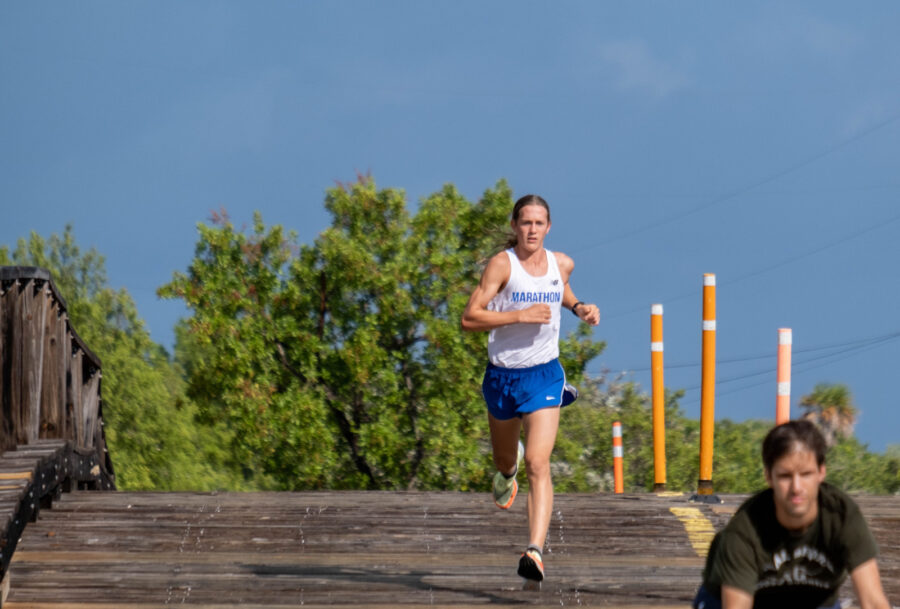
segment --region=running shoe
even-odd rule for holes
[[[494,476],[492,486],[494,502],[500,509],[509,509],[512,505],[516,496],[518,487],[515,476],[508,478],[501,472],[497,471]]]
[[[518,575],[526,579],[539,582],[544,579],[544,571],[541,553],[537,548],[530,546],[521,556],[518,567]]]
[[[576,387],[568,383],[565,383],[563,393],[561,406],[566,406],[574,402],[578,397],[578,391]]]
[[[521,441],[518,441],[516,470],[512,476],[508,477],[499,471],[495,473],[492,483],[492,488],[494,501],[497,506],[502,509],[509,509],[512,505],[516,496],[518,487],[516,479],[516,475],[518,470],[518,463],[524,458],[524,447]]]

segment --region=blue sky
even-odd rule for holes
[[[129,290],[154,339],[171,348],[174,323],[187,312],[179,302],[158,300],[154,291],[191,262],[199,223],[223,207],[237,224],[249,223],[258,209],[267,224],[283,224],[309,243],[329,222],[322,205],[325,189],[369,171],[380,187],[404,188],[411,206],[449,181],[472,200],[504,177],[518,195],[536,191],[552,205],[553,225],[547,244],[575,258],[575,294],[600,306],[603,317],[594,334],[609,345],[593,366],[649,385],[649,313],[652,302],[665,305],[666,385],[689,389],[682,404],[689,416],[699,416],[701,288],[703,272],[718,278],[718,378],[716,418],[774,418],[777,328],[791,327],[794,335],[793,407],[818,382],[848,383],[861,413],[856,434],[875,451],[900,442],[900,407],[892,379],[900,362],[897,264],[900,254],[900,5],[890,2],[717,3],[479,2],[2,2],[0,12],[0,244],[10,245],[33,230],[46,237],[72,222],[79,245],[105,254],[111,285]]]

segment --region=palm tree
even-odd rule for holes
[[[852,435],[858,412],[849,389],[846,385],[840,384],[819,383],[813,388],[812,392],[802,397],[799,405],[807,411],[801,417],[815,423],[822,432],[829,447],[833,446],[839,437],[847,437]]]

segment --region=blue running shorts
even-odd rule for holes
[[[573,392],[574,388],[566,386],[565,373],[558,359],[554,359],[546,363],[526,368],[504,368],[488,363],[482,386],[482,390],[490,415],[499,420],[507,420],[545,408],[566,405],[574,400]]]

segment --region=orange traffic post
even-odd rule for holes
[[[623,468],[623,449],[621,423],[617,421],[613,423],[612,431],[613,441],[614,486],[615,494],[622,494],[624,491]]]
[[[777,375],[776,412],[776,425],[790,421],[791,370],[792,342],[792,330],[788,328],[781,328],[778,332],[779,341],[778,346]]]
[[[663,336],[663,304],[652,304],[651,309],[651,372],[653,443],[654,449],[654,491],[664,491],[666,487],[665,419],[665,408],[663,362],[664,349]]]
[[[700,442],[700,462],[698,488],[697,492],[690,500],[708,503],[718,503],[722,501],[713,493],[712,475],[714,431],[715,374],[716,358],[716,278],[714,274],[704,274],[703,282],[702,341],[701,417]]]

